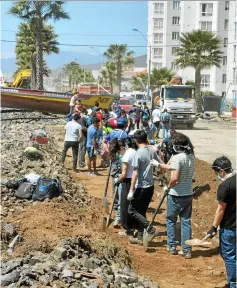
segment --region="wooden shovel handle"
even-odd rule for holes
[[[212,235],[208,234],[201,240],[203,242],[210,238],[211,236]]]

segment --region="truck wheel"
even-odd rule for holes
[[[188,129],[193,129],[194,125],[194,123],[188,123],[187,126]]]

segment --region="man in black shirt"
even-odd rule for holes
[[[220,249],[221,255],[225,263],[227,273],[228,283],[222,288],[236,288],[236,174],[232,172],[231,161],[227,157],[223,156],[216,159],[213,164],[212,168],[215,172],[219,180],[223,182],[218,186],[217,196],[218,204],[213,224],[211,228],[207,233],[211,235],[212,239],[217,233],[217,229],[220,225]]]

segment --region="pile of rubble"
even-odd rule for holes
[[[0,277],[1,285],[13,288],[18,287],[30,287],[34,288],[41,287],[63,287],[78,288],[82,287],[95,288],[99,287],[108,288],[125,288],[129,287],[144,288],[159,288],[159,285],[155,284],[148,278],[140,277],[132,270],[127,266],[115,262],[112,256],[108,257],[98,256],[97,252],[93,246],[93,242],[86,238],[78,238],[74,240],[63,240],[51,253],[33,252],[25,257],[7,261],[2,261],[1,266],[2,275]]]

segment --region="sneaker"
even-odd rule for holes
[[[86,166],[86,164],[85,163],[81,163],[79,166],[82,168]]]
[[[95,171],[91,173],[95,176],[98,176],[98,172],[96,171]]]
[[[173,248],[167,246],[167,250],[169,254],[174,255],[178,255],[178,250],[177,252],[176,248],[177,247]]]
[[[126,237],[128,236],[126,231],[120,231],[118,234],[119,236]]]
[[[230,285],[228,284],[223,285],[225,286],[215,286],[215,288],[230,288]]]
[[[93,172],[88,172],[88,176],[93,176]]]
[[[181,251],[178,252],[178,255],[182,256],[186,259],[191,259],[192,258],[191,253],[192,252],[188,252],[184,253],[182,249]]]
[[[117,217],[114,222],[114,226],[113,224],[114,228],[118,229],[116,228],[120,228],[121,224],[119,219]]]
[[[132,237],[130,237],[129,240],[130,244],[135,244],[141,246],[143,246],[143,240],[141,239],[136,238]]]
[[[152,241],[153,239],[159,235],[159,231],[157,230],[153,227],[152,229],[148,234],[148,243]]]

